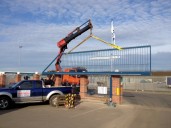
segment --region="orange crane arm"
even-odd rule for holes
[[[75,29],[71,32],[64,38],[57,43],[57,45],[60,49],[59,53],[58,54],[55,66],[56,66],[56,71],[62,71],[61,66],[60,68],[61,58],[65,50],[66,48],[67,50],[67,46],[69,43],[71,41],[80,35],[88,30],[93,28],[91,21],[92,20],[88,20],[88,21],[84,23],[80,26]]]

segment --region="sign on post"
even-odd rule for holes
[[[107,87],[98,87],[98,94],[107,94]]]

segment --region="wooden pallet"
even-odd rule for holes
[[[66,95],[58,95],[57,98],[56,103],[56,107],[64,107],[67,103],[66,99]],[[74,106],[78,104],[77,102],[80,101],[80,97],[81,96],[77,95],[76,96],[73,102],[74,102],[75,105]]]
[[[59,95],[57,96],[56,107],[64,106],[65,104],[65,95]]]

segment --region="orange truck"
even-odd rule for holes
[[[65,74],[67,75],[63,75],[62,80],[62,85],[65,86],[71,86],[71,85],[75,86],[79,86],[80,84],[80,76],[79,75],[75,75]],[[75,72],[73,73],[78,72],[86,72],[88,71],[84,68],[80,68],[78,67],[76,68],[68,68],[64,69],[64,72],[70,72],[72,73]]]
[[[55,71],[53,70],[50,72],[76,72],[74,73],[79,72],[86,72],[88,71],[84,68],[77,67],[75,68],[67,68],[63,70],[65,71],[62,71],[62,69],[60,65],[61,61],[61,58],[64,53],[64,51],[68,48],[68,44],[77,37],[84,33],[85,32],[89,30],[90,30],[90,34],[91,33],[93,26],[91,22],[91,20],[89,20],[87,21],[81,25],[82,26],[77,27],[72,31],[65,37],[58,42],[57,43],[57,47],[59,48],[59,52],[56,58],[56,61],[55,66],[56,70]],[[62,85],[67,86],[76,85],[76,86],[80,85],[80,77],[81,76],[77,75],[66,74],[62,76]],[[45,80],[45,83],[49,84],[53,86],[55,81],[55,75],[49,75],[47,80]],[[76,48],[78,46],[77,44]]]

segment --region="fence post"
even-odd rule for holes
[[[37,73],[39,72],[35,72],[35,74],[33,76],[33,80],[40,80],[40,74]]]
[[[15,77],[15,81],[16,83],[21,81],[21,75],[18,71]]]
[[[6,75],[4,74],[0,74],[0,88],[3,87],[5,87]]]
[[[88,80],[88,76],[81,76],[80,79],[80,94],[81,98],[85,98],[87,94],[87,88],[89,81]]]
[[[55,78],[55,84],[56,88],[57,86],[61,86],[62,80],[61,76],[60,75],[56,75]]]
[[[122,98],[123,88],[121,84],[121,76],[112,76],[112,102],[119,104],[123,103],[122,102]]]

